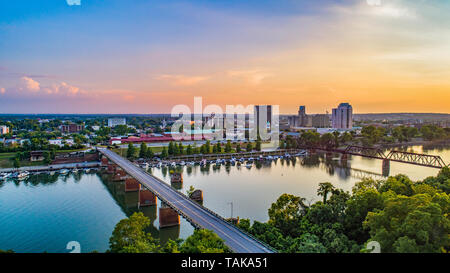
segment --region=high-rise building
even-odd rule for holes
[[[348,103],[341,103],[338,107],[338,108],[333,109],[332,114],[332,126],[333,128],[342,129],[352,129],[353,125],[353,111],[352,106]]]
[[[0,135],[7,134],[10,132],[9,127],[5,126],[0,126]]]
[[[262,106],[260,105],[256,105],[254,108],[254,121],[256,125],[256,128],[258,128],[260,123],[260,119],[263,119],[262,123],[263,122],[265,121],[267,125],[266,128],[270,130],[272,122],[272,106],[270,105],[266,105]],[[263,118],[264,116],[264,120]]]
[[[118,125],[126,125],[126,119],[124,118],[111,118],[109,119],[108,120],[108,127],[111,127],[112,128]]]
[[[308,126],[309,121],[308,120],[308,115],[306,113],[306,106],[301,106],[299,107],[298,116],[298,127],[303,127]]]

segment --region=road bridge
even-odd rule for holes
[[[236,227],[217,214],[192,200],[180,192],[174,189],[163,181],[146,172],[131,162],[108,149],[98,148],[99,152],[139,182],[143,186],[148,189],[153,193],[162,201],[186,219],[197,228],[202,228],[211,230],[224,240],[225,244],[233,251],[239,253],[271,253],[276,252],[267,245]]]

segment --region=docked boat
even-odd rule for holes
[[[17,174],[17,179],[22,180],[28,177],[29,176],[29,172],[25,171],[26,172],[21,172]]]
[[[0,176],[0,181],[6,180],[10,175],[9,173],[1,173]]]
[[[66,174],[70,172],[66,169],[63,169],[58,172],[61,174]]]
[[[247,162],[246,166],[249,170],[253,165],[253,163],[249,162]]]

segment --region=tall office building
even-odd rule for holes
[[[338,107],[338,108],[333,109],[332,114],[332,126],[333,128],[342,129],[352,129],[353,127],[353,111],[352,106],[348,103],[341,103]]]
[[[118,125],[126,125],[126,119],[124,118],[112,118],[108,119],[108,127],[114,127]]]
[[[265,106],[256,105],[254,108],[254,121],[257,126],[256,127],[257,129],[260,123],[260,119],[262,119],[265,115],[265,121],[267,125],[266,128],[270,130],[272,122],[272,106],[270,105],[263,105]]]
[[[308,115],[306,113],[306,106],[301,106],[299,107],[298,116],[298,125],[296,125],[300,127],[304,127],[308,126]]]

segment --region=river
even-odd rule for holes
[[[125,193],[119,183],[111,181],[110,176],[99,173],[80,173],[65,175],[44,175],[32,176],[23,182],[13,181],[0,182],[0,250],[12,249],[17,252],[70,252],[65,247],[70,240],[80,242],[82,252],[107,251],[109,238],[117,222],[134,212],[140,210],[151,219],[152,224],[148,231],[163,242],[170,238],[185,238],[193,233],[193,227],[182,218],[180,227],[166,228],[159,230],[157,207],[137,208],[138,193]],[[231,216],[260,221],[268,221],[267,209],[283,192],[305,197],[309,203],[318,200],[316,193],[319,182],[331,182],[334,186],[349,191],[363,177],[370,177],[384,180],[381,160],[351,156],[345,165],[336,154],[327,158],[323,153],[293,160],[281,160],[255,165],[250,169],[245,167],[229,166],[202,168],[198,166],[183,168],[183,185],[179,190],[185,192],[191,186],[203,190],[205,206],[225,217]],[[415,181],[436,175],[439,169],[425,167],[395,162],[391,162],[389,175],[405,174]],[[450,162],[450,147],[431,147],[413,146],[402,149],[414,152],[440,155],[446,163]],[[170,184],[168,170],[153,168],[150,172]],[[161,203],[158,199],[158,208]]]

